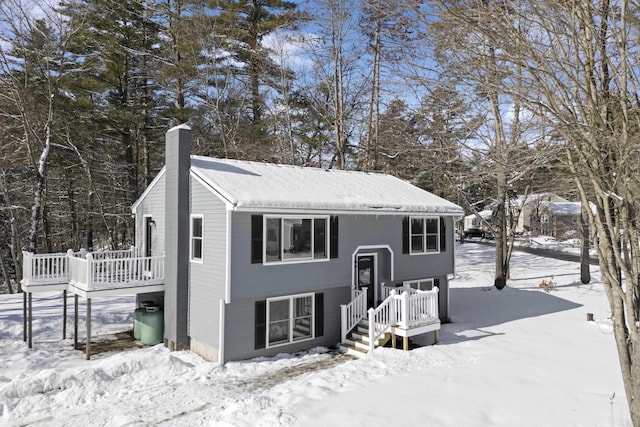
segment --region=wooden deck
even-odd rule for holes
[[[160,291],[164,291],[164,256],[146,257],[139,256],[136,247],[129,250],[118,251],[90,252],[83,251],[75,252],[70,250],[66,253],[38,254],[23,252],[23,277],[20,283],[23,291],[29,293],[62,290],[66,290],[86,298],[94,296],[137,294]]]
[[[85,351],[87,360],[92,353],[91,346],[91,300],[95,297],[139,294],[164,291],[164,256],[143,257],[135,247],[129,250],[89,252],[83,250],[76,252],[70,250],[65,253],[35,254],[23,251],[23,277],[21,281],[21,287],[24,293],[23,305],[24,339],[32,349],[33,293],[63,291],[63,325],[62,338],[66,339],[67,292],[74,293],[74,346],[79,349],[78,338],[78,296],[86,298],[86,336]]]

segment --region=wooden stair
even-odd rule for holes
[[[369,345],[370,341],[369,336],[369,321],[364,317],[348,335],[344,343],[340,343],[340,349],[345,353],[357,357],[361,357],[365,355],[369,352]],[[385,333],[375,340],[374,344],[374,348],[384,346],[391,338],[391,333]]]

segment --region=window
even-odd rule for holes
[[[190,259],[193,261],[197,261],[202,262],[203,258],[203,215],[191,215],[190,234]]]
[[[411,217],[409,222],[410,226],[409,234],[410,254],[436,253],[440,251],[440,223],[439,218],[425,217]]]
[[[266,263],[324,260],[328,258],[329,236],[327,232],[329,217],[279,217],[265,216],[264,237],[264,259]]]
[[[285,297],[272,298],[266,300],[267,347],[270,347],[315,337],[314,336],[314,327],[313,323],[314,315],[314,294],[304,294]]]
[[[266,299],[255,301],[255,350],[303,340],[321,337],[324,335],[324,293],[310,293]]]
[[[410,288],[422,291],[428,291],[432,289],[434,285],[434,280],[433,278],[430,278],[426,279],[420,279],[416,280],[406,281],[403,284],[406,286],[410,287]]]

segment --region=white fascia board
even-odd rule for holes
[[[314,214],[321,215],[335,215],[339,214],[356,215],[382,215],[386,216],[390,215],[399,216],[429,216],[452,217],[455,219],[462,219],[462,214],[458,212],[444,212],[412,211],[407,211],[395,210],[391,211],[383,210],[344,210],[334,209],[330,210],[310,208],[307,209],[303,208],[266,207],[240,207],[236,206],[232,209],[237,212],[258,213],[306,215]]]
[[[131,207],[132,213],[135,213],[139,205],[147,196],[153,189],[164,175],[166,171],[166,167],[163,167],[160,171],[140,196],[134,203]]]

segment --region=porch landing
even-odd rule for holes
[[[355,297],[349,304],[341,306],[342,326],[342,337],[341,346],[345,352],[360,356],[374,350],[377,346],[384,346],[390,339],[394,348],[396,343],[396,336],[403,337],[403,350],[408,350],[410,337],[433,332],[434,336],[434,344],[438,343],[441,324],[438,314],[438,288],[436,287],[429,291],[409,290],[405,289],[400,295],[394,289],[387,298],[375,308],[366,309],[367,299],[367,289],[355,291]]]

